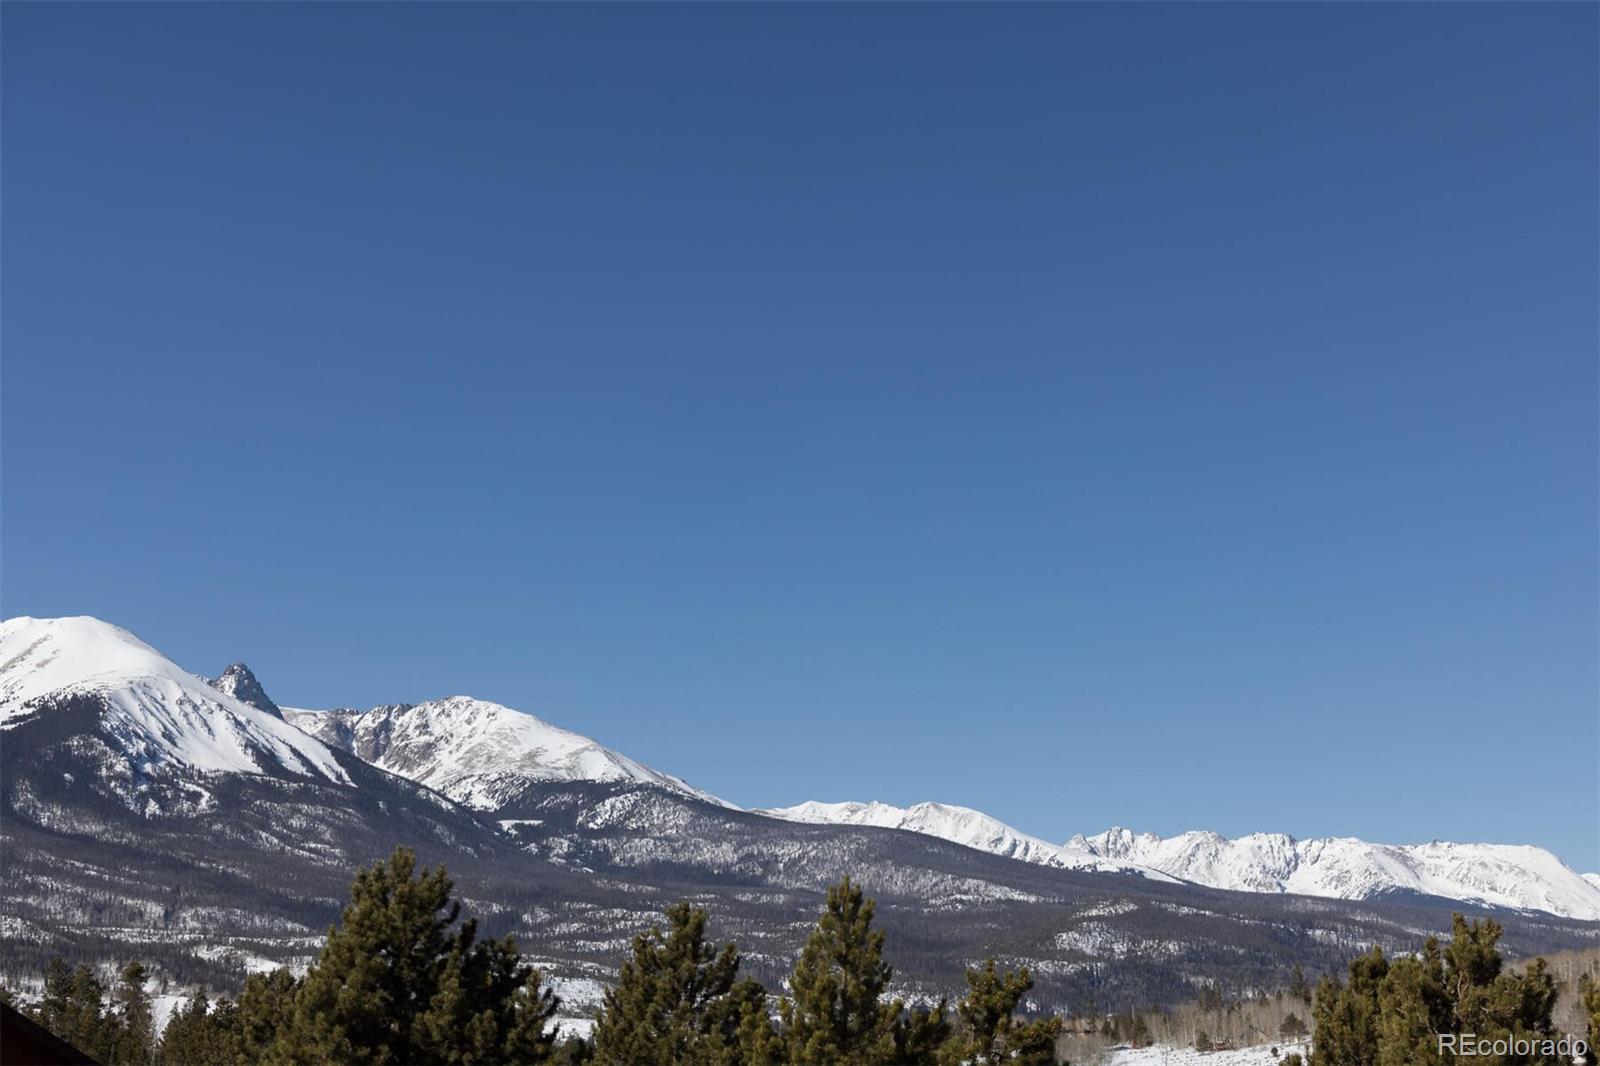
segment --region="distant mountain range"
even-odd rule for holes
[[[762,812],[789,819],[822,824],[883,826],[926,833],[992,853],[1061,868],[1141,873],[1234,891],[1295,894],[1354,900],[1379,898],[1396,893],[1410,893],[1498,907],[1535,910],[1600,921],[1600,874],[1578,875],[1546,849],[1523,845],[1432,843],[1417,845],[1375,844],[1353,838],[1296,839],[1283,834],[1258,833],[1230,840],[1210,831],[1194,831],[1168,838],[1116,828],[1092,837],[1075,835],[1060,846],[1032,837],[973,809],[927,802],[904,808],[881,803],[810,803]]]
[[[781,972],[823,885],[850,872],[879,894],[883,919],[905,954],[907,979],[940,993],[958,981],[962,961],[998,951],[1033,966],[1043,996],[1067,1005],[1085,995],[1161,1003],[1186,996],[1196,974],[1243,988],[1271,985],[1293,961],[1326,968],[1371,942],[1408,947],[1422,930],[1445,928],[1449,905],[1500,915],[1512,946],[1529,951],[1600,944],[1600,876],[1579,876],[1542,848],[1502,845],[1387,845],[1258,834],[1230,841],[1208,832],[1163,839],[1118,829],[1053,845],[966,807],[843,803],[747,812],[580,735],[503,706],[463,696],[357,710],[281,709],[242,662],[210,680],[186,671],[125,630],[92,618],[13,619],[0,624],[0,852],[8,875],[0,889],[0,935],[15,965],[27,965],[68,943],[81,955],[126,953],[134,943],[182,973],[237,973],[240,966],[306,958],[335,912],[351,870],[404,841],[458,873],[490,928],[517,932],[557,975],[578,982],[608,973],[629,935],[674,898],[708,899],[757,972]]]
[[[1130,873],[1165,881],[1178,880],[1154,868],[1080,848],[1056,845],[1021,832],[981,812],[968,808],[928,802],[902,808],[879,802],[861,803],[853,802],[833,803],[807,802],[791,807],[756,811],[773,817],[815,824],[870,826],[900,829],[929,835],[993,854],[1047,866],[1084,871]]]

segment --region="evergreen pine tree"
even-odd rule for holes
[[[452,883],[443,867],[416,871],[415,853],[399,847],[389,859],[359,873],[340,924],[331,930],[319,956],[296,991],[293,1011],[281,1028],[267,1058],[280,1063],[460,1063],[476,1061],[546,1062],[553,1053],[555,1034],[546,1031],[557,1002],[537,971],[520,963],[514,939],[477,941],[475,920],[468,919],[452,930],[460,917],[460,904],[451,900]]]
[[[1301,966],[1297,963],[1293,967],[1291,971],[1288,993],[1292,997],[1310,1005],[1312,992]]]
[[[557,1044],[550,1066],[585,1066],[593,1061],[593,1046],[591,1042],[578,1035],[568,1037]]]
[[[90,967],[81,964],[74,970],[68,988],[63,1029],[56,1032],[84,1053],[102,1063],[110,1062],[114,1057],[116,1039],[115,1020],[107,1017],[104,1009],[105,987]]]
[[[1453,917],[1453,937],[1444,959],[1445,985],[1452,998],[1454,1032],[1475,1033],[1480,1039],[1521,1038],[1536,1040],[1554,1036],[1551,1016],[1556,998],[1556,987],[1542,959],[1533,961],[1520,975],[1505,971],[1497,945],[1503,929],[1491,920],[1467,922],[1459,915]],[[1536,1063],[1546,1061],[1536,1057],[1525,1061]]]
[[[962,1028],[951,1051],[956,1061],[971,1063],[975,1066],[998,1066],[1003,1063],[1046,1064],[1054,1062],[1054,1047],[1061,1028],[1061,1019],[1052,1017],[1029,1022],[1019,1022],[1014,1014],[1033,984],[1027,968],[1016,971],[999,971],[995,959],[989,958],[983,965],[965,971],[969,990],[955,1008]]]
[[[1452,919],[1452,939],[1445,952],[1444,963],[1446,987],[1459,1024],[1465,1027],[1463,1031],[1486,1032],[1488,990],[1500,974],[1503,962],[1498,949],[1502,928],[1492,920],[1468,922],[1457,913]]]
[[[771,1001],[764,987],[754,978],[743,978],[734,983],[728,994],[717,1002],[711,1011],[710,1037],[704,1044],[707,1066],[778,1066],[782,1061],[782,1044],[771,1015]]]
[[[1351,961],[1348,968],[1349,984],[1341,985],[1336,979],[1325,978],[1319,986],[1314,1009],[1315,1027],[1310,1066],[1372,1066],[1376,1061],[1379,988],[1388,973],[1388,962],[1381,948],[1374,946],[1368,953]]]
[[[1422,1066],[1441,1061],[1437,1035],[1451,1026],[1452,1013],[1444,984],[1444,973],[1438,940],[1429,937],[1419,958],[1399,958],[1392,963],[1379,991],[1379,1011],[1375,1062],[1380,1066]]]
[[[41,1001],[33,1013],[36,1020],[52,1033],[65,1039],[69,1036],[67,1021],[73,974],[71,968],[63,958],[56,956],[47,964]]]
[[[901,1007],[880,1002],[893,970],[883,959],[884,933],[871,927],[875,905],[848,876],[829,888],[824,912],[801,952],[790,978],[790,994],[779,1002],[787,1061],[795,1066],[871,1066],[892,1061],[894,1053],[893,1027]]]
[[[1579,988],[1580,999],[1587,1019],[1588,1062],[1592,1064],[1600,1061],[1600,981],[1596,981],[1590,974],[1584,974],[1580,981]]]
[[[760,1054],[760,1022],[766,1019],[766,993],[756,981],[736,981],[741,957],[732,943],[718,948],[706,940],[707,913],[682,901],[666,909],[667,928],[657,925],[634,938],[631,957],[623,964],[617,983],[607,991],[593,1036],[595,1061],[610,1066],[671,1066],[684,1062],[726,1063],[733,1066],[744,1062],[744,1044],[753,1041],[752,1050]]]
[[[208,995],[202,990],[194,995],[187,1006],[173,1014],[162,1036],[157,1059],[159,1066],[215,1066],[236,1061],[235,1049],[225,1037],[226,1029],[213,1014]]]
[[[115,995],[117,1009],[114,1060],[120,1066],[149,1066],[155,1053],[155,1034],[150,999],[144,988],[147,972],[142,963],[134,962],[123,969]]]
[[[911,1007],[902,1011],[895,1019],[892,1034],[894,1048],[892,1060],[898,1066],[934,1066],[946,1060],[946,1050],[952,1039],[953,1030],[947,1002],[942,998],[934,1008]]]
[[[264,974],[252,974],[247,978],[237,1004],[236,1037],[239,1057],[249,1064],[262,1061],[292,1018],[295,998],[300,982],[287,968],[280,968]]]
[[[1456,1055],[1438,1046],[1439,1034],[1473,1034],[1479,1041],[1507,1039],[1538,1041],[1554,1037],[1552,1017],[1557,988],[1543,960],[1534,960],[1521,974],[1505,971],[1498,947],[1501,928],[1493,921],[1469,922],[1455,915],[1451,943],[1441,952],[1438,942],[1430,937],[1419,956],[1388,962],[1378,947],[1350,963],[1348,986],[1326,977],[1319,987],[1313,1012],[1314,1026],[1311,1066],[1422,1066],[1455,1062]],[[1536,1054],[1505,1060],[1531,1066],[1558,1060]]]
[[[475,922],[465,922],[449,955],[444,960],[430,1003],[414,1024],[414,1036],[425,1061],[447,1064],[503,1061],[546,1062],[554,1055],[555,1035],[549,1024],[558,1006],[552,991],[542,987],[539,972],[523,965],[513,937],[474,943]]]

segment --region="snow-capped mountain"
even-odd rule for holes
[[[429,787],[459,803],[480,810],[497,810],[521,796],[532,785],[548,782],[629,782],[649,785],[722,806],[729,805],[671,775],[654,770],[581,735],[501,705],[462,695],[412,704],[382,706],[367,710],[312,711],[284,708],[285,720],[330,744],[348,751],[377,767]]]
[[[1116,828],[1094,837],[1074,836],[1063,845],[1052,844],[969,808],[927,802],[905,808],[877,802],[810,803],[756,813],[808,823],[889,827],[927,834],[984,851],[1037,864],[1075,870],[1135,873],[1158,879],[1174,879],[1232,891],[1294,894],[1362,901],[1402,891],[1495,907],[1534,910],[1586,920],[1600,920],[1600,875],[1579,875],[1542,847],[1514,845],[1436,843],[1406,846],[1375,844],[1356,839],[1295,839],[1284,834],[1257,833],[1230,841],[1213,832],[1196,831],[1165,839]]]
[[[468,816],[438,797],[530,827],[572,821],[564,849],[602,854],[611,862],[661,860],[672,851],[672,827],[708,817],[680,806],[685,802],[736,810],[707,793],[577,734],[501,705],[462,696],[355,711],[280,710],[247,666],[236,662],[212,682],[188,672],[125,630],[93,618],[15,618],[0,624],[0,723],[14,754],[24,733],[68,784],[88,772],[104,793],[130,809],[176,810],[207,801],[206,774],[259,775],[359,791],[362,798],[323,799],[327,804],[398,805],[422,797]],[[1025,834],[977,810],[934,803],[902,808],[880,803],[807,803],[743,815],[736,830],[749,838],[739,861],[756,864],[776,819],[791,824],[910,831],[987,854],[1066,871],[1120,873],[1236,891],[1367,900],[1401,892],[1600,921],[1600,875],[1580,876],[1540,847],[1432,843],[1401,847],[1347,839],[1298,840],[1282,834],[1253,834],[1233,841],[1202,831],[1165,839],[1119,830],[1056,844]],[[47,807],[31,783],[19,794],[35,813]]]
[[[612,973],[629,932],[648,927],[673,900],[703,898],[769,981],[779,978],[814,919],[820,889],[848,874],[869,888],[891,941],[915,945],[901,972],[920,996],[939,997],[959,988],[967,961],[1002,952],[1035,972],[1037,1001],[1057,1010],[1092,995],[1122,1002],[1163,1002],[1187,994],[1196,973],[1229,988],[1258,988],[1299,964],[1313,971],[1333,969],[1370,944],[1413,951],[1419,934],[1445,928],[1449,912],[1432,899],[1310,900],[1278,891],[1230,893],[1137,868],[1132,861],[1031,838],[977,812],[927,803],[911,809],[821,806],[768,814],[738,810],[585,738],[509,709],[461,697],[363,712],[280,711],[248,669],[236,663],[213,683],[178,666],[124,630],[93,619],[14,619],[0,626],[0,936],[6,958],[63,953],[107,962],[132,955],[222,980],[240,957],[303,965],[336,915],[353,870],[405,843],[470,886],[475,910],[539,949],[553,974],[579,980]],[[1600,944],[1600,922],[1499,910],[1511,951],[1523,956]]]
[[[1547,850],[1533,846],[1436,842],[1418,845],[1376,844],[1353,838],[1296,839],[1283,834],[1256,833],[1230,840],[1213,832],[1195,831],[1168,838],[1116,828],[1093,837],[1074,836],[1067,847],[1156,868],[1181,879],[1217,888],[1255,892],[1281,892],[1354,900],[1369,899],[1396,892],[1410,892],[1497,907],[1537,910],[1587,920],[1600,920],[1600,886],[1572,870]]]
[[[792,821],[820,824],[868,826],[900,829],[934,836],[975,849],[1036,864],[1074,870],[1138,874],[1157,880],[1170,881],[1175,879],[1152,868],[1100,855],[1087,849],[1056,845],[1026,834],[979,811],[965,807],[925,802],[905,808],[879,802],[850,802],[830,803],[810,801],[786,808],[765,809],[755,812]]]
[[[282,773],[347,784],[351,780],[327,746],[273,715],[241,701],[183,669],[126,630],[90,617],[43,619],[20,617],[0,622],[0,729],[11,730],[76,697],[88,697],[98,706],[100,727],[106,736],[107,756],[123,765],[130,781],[175,768],[208,773]]]

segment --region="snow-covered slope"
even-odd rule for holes
[[[965,807],[926,802],[903,808],[879,802],[852,802],[828,803],[809,801],[792,807],[762,810],[755,812],[787,820],[819,824],[871,826],[901,829],[930,835],[990,853],[1029,862],[1066,869],[1137,874],[1168,882],[1174,878],[1137,864],[1101,856],[1086,849],[1059,846],[1021,832],[981,812]]]
[[[1587,873],[1582,875],[1583,879],[1600,890],[1600,873]]]
[[[1600,886],[1570,869],[1551,853],[1535,846],[1436,842],[1418,845],[1375,844],[1353,838],[1296,839],[1282,834],[1253,834],[1230,840],[1210,831],[1190,832],[1168,838],[1116,828],[1093,837],[1076,836],[1066,843],[1069,848],[1149,866],[1188,881],[1224,889],[1258,892],[1283,892],[1353,900],[1368,899],[1400,890],[1499,907],[1536,910],[1587,920],[1600,920]]]
[[[0,622],[0,728],[9,729],[50,710],[62,697],[93,696],[101,707],[100,724],[121,757],[146,775],[164,767],[182,767],[201,772],[282,773],[346,783],[350,780],[328,747],[273,715],[239,701],[167,659],[128,631],[91,617],[43,619],[20,617]]]
[[[420,783],[460,803],[481,810],[495,810],[523,794],[531,784],[550,781],[639,782],[724,806],[723,802],[673,776],[651,769],[588,738],[498,704],[461,695],[415,704],[383,706],[367,710],[313,711],[283,708],[285,720],[330,744],[348,750],[379,768]]]

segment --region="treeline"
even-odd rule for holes
[[[607,990],[590,1038],[559,1038],[553,1023],[560,1002],[539,971],[523,963],[514,937],[479,939],[476,919],[463,917],[444,868],[417,870],[413,852],[404,848],[356,876],[349,903],[316,960],[301,978],[284,969],[249,976],[237,1000],[197,994],[156,1037],[142,965],[127,966],[110,997],[92,968],[54,961],[46,975],[44,997],[31,1011],[43,1025],[108,1066],[288,1066],[292,1064],[513,1063],[613,1066],[876,1066],[1022,1065],[1055,1064],[1062,1019],[1018,1016],[1032,982],[1026,969],[1007,970],[991,959],[967,971],[967,993],[957,1002],[916,1005],[888,995],[893,971],[884,958],[884,932],[873,927],[874,903],[848,878],[828,890],[826,904],[779,996],[741,972],[737,946],[708,940],[706,910],[682,902],[666,909],[664,922],[635,937],[616,983]]]
[[[26,1012],[51,1031],[101,1063],[150,1063],[157,1043],[151,1003],[145,988],[147,971],[138,961],[123,968],[110,994],[110,1005],[107,1009],[107,988],[94,969],[85,963],[72,968],[64,959],[56,958],[47,966],[41,1000]],[[0,989],[0,998],[16,1007],[14,995]]]
[[[1514,964],[1503,961],[1498,948],[1502,929],[1495,921],[1467,922],[1457,914],[1448,947],[1431,937],[1418,955],[1389,958],[1376,948],[1350,962],[1345,978],[1326,977],[1313,989],[1300,965],[1293,968],[1286,989],[1232,1000],[1213,988],[1202,989],[1197,1001],[1088,1019],[1067,1018],[1057,1052],[1074,1061],[1097,1061],[1104,1049],[1115,1044],[1191,1047],[1204,1051],[1233,1047],[1300,1044],[1311,1038],[1308,1053],[1289,1052],[1283,1066],[1442,1066],[1470,1061],[1488,1066],[1567,1066],[1576,1061],[1572,1042],[1560,1043],[1562,1036],[1583,1038],[1589,1066],[1600,1066],[1600,949],[1568,952]],[[1473,1034],[1473,1053],[1463,1052],[1465,1034]],[[1455,1048],[1438,1037],[1457,1036]]]
[[[1535,959],[1518,968],[1507,967],[1498,948],[1503,929],[1492,920],[1470,922],[1455,914],[1450,942],[1442,946],[1436,937],[1426,939],[1419,954],[1388,959],[1379,946],[1350,962],[1346,978],[1324,977],[1316,989],[1313,1012],[1313,1036],[1308,1063],[1297,1053],[1285,1057],[1282,1066],[1450,1066],[1460,1060],[1492,1066],[1559,1066],[1575,1061],[1574,1036],[1587,1043],[1589,1064],[1598,1062],[1594,1049],[1600,1038],[1600,985],[1589,972],[1580,972],[1576,990],[1587,1032],[1562,1033],[1552,1019],[1561,985],[1545,959]]]
[[[1214,987],[1202,987],[1198,999],[1173,1006],[1153,1006],[1100,1015],[1091,1001],[1084,1017],[1067,1016],[1057,1048],[1061,1057],[1080,1062],[1098,1062],[1106,1048],[1118,1045],[1181,1047],[1207,1050],[1296,1043],[1305,1039],[1310,1031],[1310,1010],[1313,993],[1301,966],[1293,966],[1286,989],[1233,1000]]]

